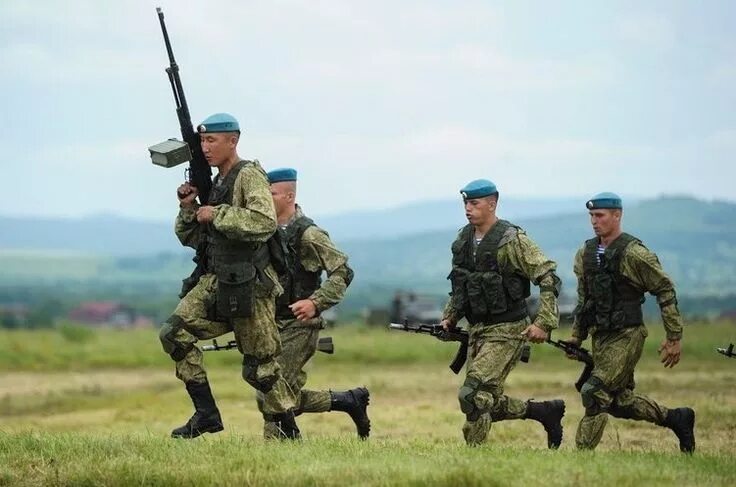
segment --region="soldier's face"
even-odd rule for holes
[[[620,229],[621,221],[621,211],[619,210],[605,209],[589,210],[591,224],[596,235],[600,237],[605,237],[614,233]]]
[[[205,158],[210,166],[217,167],[229,160],[235,151],[238,138],[236,134],[230,133],[205,133],[200,135],[200,139],[201,145]]]
[[[291,206],[295,200],[295,191],[294,184],[290,182],[280,182],[271,184],[271,193],[276,211],[277,215],[283,215]]]
[[[475,199],[465,199],[465,215],[471,225],[481,225],[491,220],[495,212],[496,202],[491,198],[479,198]]]

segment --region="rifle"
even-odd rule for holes
[[[576,360],[584,363],[585,365],[584,369],[575,385],[576,390],[580,391],[584,383],[588,380],[591,375],[594,365],[592,356],[588,350],[567,342],[559,340],[556,341],[552,340],[550,335],[546,342],[563,351],[568,355],[574,356]]]
[[[202,351],[214,351],[229,350],[237,347],[237,342],[234,340],[228,341],[226,345],[219,345],[214,338],[211,345],[206,345],[202,346]],[[332,337],[320,337],[318,341],[317,348],[318,351],[328,354],[334,354],[334,346]]]
[[[469,333],[465,329],[457,328],[450,330],[446,330],[439,324],[421,324],[411,325],[407,323],[403,324],[394,323],[390,323],[388,328],[402,331],[426,334],[430,335],[442,341],[451,342],[460,342],[460,346],[456,355],[449,367],[455,374],[459,374],[465,364],[467,357]],[[530,350],[528,345],[525,344],[522,349],[522,355],[520,360],[525,363],[529,361]]]
[[[736,358],[736,352],[734,352],[734,344],[732,343],[727,347],[729,348],[716,348],[717,352],[727,357],[734,358]]]
[[[185,180],[197,188],[200,204],[204,204],[208,201],[212,183],[212,171],[205,158],[202,151],[199,134],[194,130],[188,105],[185,96],[179,72],[179,68],[175,60],[165,23],[162,8],[156,7],[170,64],[166,70],[173,93],[182,137],[184,142],[174,139],[169,139],[148,148],[153,163],[160,166],[169,168],[185,162],[189,161],[189,167],[185,172]]]

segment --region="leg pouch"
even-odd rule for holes
[[[217,269],[217,277],[216,314],[220,317],[227,319],[234,318],[247,318],[252,316],[254,305],[254,288],[256,276],[256,269],[251,263],[220,264]]]

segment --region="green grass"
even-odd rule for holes
[[[697,454],[681,456],[672,432],[646,423],[611,419],[597,452],[577,452],[574,448],[574,431],[583,411],[572,384],[582,368],[547,345],[533,347],[531,363],[519,365],[510,376],[505,392],[515,397],[544,399],[558,397],[566,400],[565,439],[559,452],[546,451],[543,429],[531,421],[506,421],[493,426],[488,444],[478,448],[465,447],[460,430],[464,419],[457,406],[456,391],[463,378],[446,369],[457,347],[424,336],[351,327],[325,331],[335,339],[336,355],[318,354],[310,368],[310,387],[342,389],[365,384],[371,389],[372,436],[366,443],[358,441],[348,416],[339,412],[298,417],[304,439],[297,443],[267,442],[261,439],[262,421],[256,409],[253,391],[240,379],[240,360],[236,351],[207,354],[210,380],[227,428],[224,432],[190,441],[168,439],[168,433],[191,415],[191,406],[181,384],[174,378],[172,362],[161,352],[155,330],[78,332],[74,330],[0,333],[0,485],[500,485],[542,483],[549,485],[729,485],[736,481],[736,360],[719,356],[713,349],[734,340],[734,325],[693,325],[686,330],[683,362],[672,370],[661,368],[655,350],[662,333],[654,327],[637,373],[637,389],[669,406],[691,405],[697,412]]]

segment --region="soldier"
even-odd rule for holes
[[[270,241],[272,261],[285,292],[277,299],[276,314],[282,345],[282,352],[278,359],[284,378],[298,398],[296,413],[338,411],[347,412],[355,424],[360,438],[368,438],[371,425],[367,413],[369,390],[361,387],[342,392],[323,390],[319,391],[303,389],[307,379],[304,367],[315,353],[320,331],[325,323],[320,313],[340,303],[353,278],[353,271],[348,265],[346,255],[336,248],[328,234],[302,213],[301,207],[295,203],[296,195],[297,171],[288,167],[268,172],[268,176],[278,221],[278,229],[275,236]],[[277,430],[273,422],[266,421],[263,435],[267,438],[276,436]],[[327,273],[327,279],[322,283],[322,272]],[[258,394],[259,406],[264,398]]]
[[[695,412],[690,408],[669,409],[646,397],[634,393],[634,369],[641,356],[647,331],[644,325],[641,306],[645,299],[644,293],[648,292],[657,297],[666,336],[658,350],[665,367],[673,367],[680,361],[682,326],[673,282],[664,272],[658,258],[637,239],[621,230],[622,200],[615,193],[599,193],[586,203],[596,237],[587,241],[575,256],[574,269],[578,282],[577,286],[578,300],[570,343],[579,346],[590,333],[592,337],[592,352],[595,365],[591,375],[580,391],[585,413],[579,424],[576,436],[576,444],[579,449],[595,449],[601,438],[610,413],[614,417],[646,421],[672,429],[679,440],[681,451],[691,453],[695,448],[694,428]]]
[[[561,420],[566,409],[563,400],[537,402],[520,400],[504,395],[504,384],[509,373],[518,363],[525,340],[541,343],[558,324],[557,298],[561,282],[555,273],[556,266],[526,234],[522,229],[496,216],[499,193],[491,181],[481,179],[470,182],[461,191],[469,224],[460,230],[452,248],[451,297],[444,311],[443,328],[452,329],[463,316],[470,323],[467,374],[458,394],[461,410],[466,416],[463,432],[467,445],[476,445],[486,441],[492,422],[513,419],[532,419],[541,423],[546,431],[548,448],[559,448],[563,434]],[[534,323],[529,318],[525,299],[530,296],[530,281],[540,287],[540,307]]]
[[[280,437],[294,439],[300,436],[294,417],[294,395],[281,374],[279,365],[275,358],[281,350],[277,326],[274,319],[275,298],[282,290],[271,264],[266,242],[277,229],[276,217],[266,175],[258,162],[242,160],[236,151],[241,132],[237,120],[229,114],[216,114],[209,117],[198,127],[203,153],[209,165],[218,168],[210,198],[203,207],[196,204],[197,189],[186,183],[178,188],[180,208],[175,227],[176,234],[183,245],[198,249],[198,265],[188,290],[183,288],[183,297],[172,315],[161,327],[160,337],[163,347],[176,363],[176,376],[183,381],[195,407],[195,412],[186,424],[172,431],[172,438],[194,438],[206,432],[214,433],[223,429],[222,421],[207,379],[201,350],[195,345],[198,340],[211,339],[232,330],[243,358],[242,375],[245,381],[264,395],[264,412],[277,424]]]

